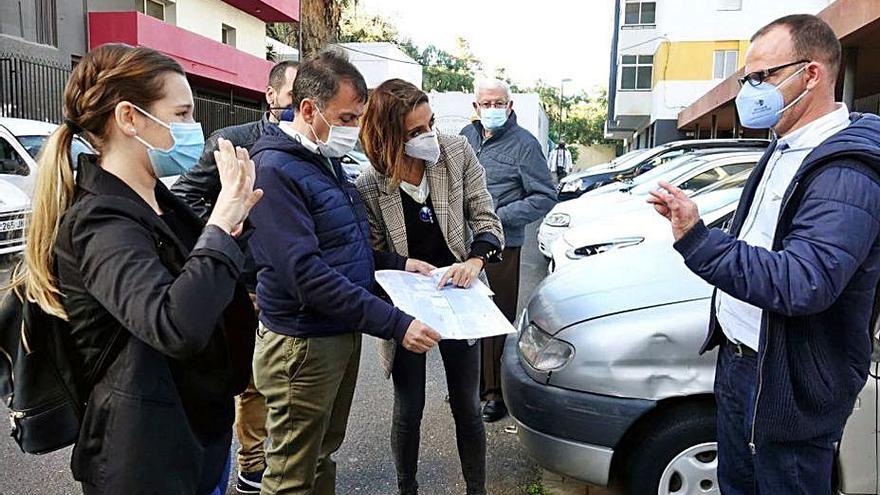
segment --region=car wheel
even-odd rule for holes
[[[661,495],[716,495],[721,494],[717,479],[717,451],[715,418],[714,411],[701,409],[695,410],[680,410],[656,423],[636,445],[627,465],[624,482],[630,495],[656,494]]]

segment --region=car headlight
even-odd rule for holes
[[[571,193],[580,191],[584,189],[584,184],[583,180],[572,180],[574,181],[567,182],[563,184],[560,191],[564,193]]]
[[[545,218],[544,223],[549,226],[554,227],[565,227],[569,226],[570,220],[570,215],[563,213],[551,213]]]
[[[644,237],[632,237],[596,244],[591,244],[566,251],[566,257],[573,260],[576,260],[613,250],[637,245],[644,241]]]
[[[533,324],[528,324],[522,330],[518,344],[523,359],[536,370],[543,371],[553,371],[561,368],[571,361],[574,355],[574,348],[568,343],[555,338],[541,330]]]

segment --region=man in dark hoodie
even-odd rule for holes
[[[704,226],[695,204],[680,190],[664,183],[649,201],[671,221],[677,248],[692,271],[717,288],[712,309],[710,334],[701,351],[720,346],[715,385],[718,419],[718,479],[723,494],[830,494],[835,449],[858,394],[866,382],[872,348],[871,323],[880,266],[880,117],[852,114],[834,99],[841,52],[840,44],[831,28],[816,16],[796,15],[779,19],[760,30],[752,39],[736,104],[742,125],[753,128],[772,128],[777,136],[745,187],[730,233]]]
[[[254,380],[257,388],[265,397],[268,410],[267,429],[270,440],[261,494],[329,495],[335,493],[335,464],[331,458],[343,441],[358,373],[362,332],[386,339],[394,339],[410,351],[424,353],[441,338],[435,331],[372,294],[375,268],[383,268],[427,272],[427,264],[390,253],[373,252],[366,212],[356,189],[346,178],[339,159],[352,149],[358,137],[358,124],[367,95],[365,80],[340,52],[325,51],[301,66],[293,85],[294,120],[266,128],[251,152],[257,165],[256,186],[264,191],[261,209],[252,210],[250,218],[255,228],[250,244],[257,267],[257,297],[261,323],[254,355]]]

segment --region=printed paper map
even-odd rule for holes
[[[376,272],[376,280],[389,296],[397,307],[438,331],[444,339],[474,339],[511,333],[515,333],[515,329],[506,319],[491,300],[493,292],[478,279],[468,288],[460,288],[448,285],[441,289],[437,287],[443,274],[449,267],[435,269],[430,276],[394,270],[384,270]]]

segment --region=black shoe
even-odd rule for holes
[[[482,410],[482,417],[484,422],[488,423],[492,423],[500,420],[507,416],[507,408],[502,400],[488,400]]]
[[[255,472],[239,472],[237,480],[236,489],[239,493],[246,494],[259,494],[261,490],[261,482],[263,477],[264,471],[257,471]]]

